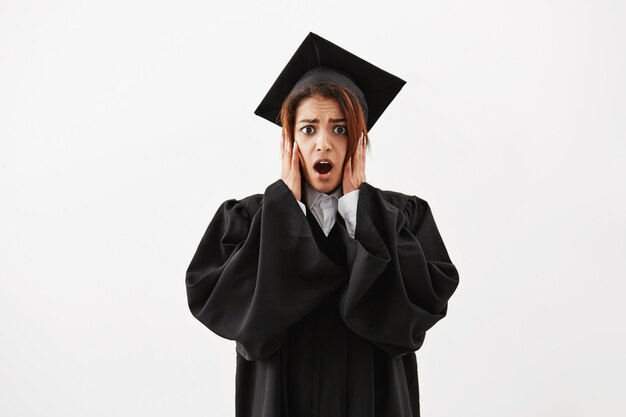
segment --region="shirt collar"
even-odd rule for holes
[[[334,197],[338,200],[343,194],[342,187],[340,184],[332,193],[328,194],[319,192],[310,186],[308,182],[304,181],[307,201],[308,206],[312,207],[320,202],[318,200],[324,195]]]

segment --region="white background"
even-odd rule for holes
[[[235,343],[216,336],[191,316],[186,303],[184,273],[211,218],[222,201],[264,191],[280,175],[280,129],[252,112],[309,30],[316,33],[408,81],[371,133],[372,148],[368,156],[367,181],[376,187],[417,195],[427,200],[462,280],[449,305],[448,316],[429,331],[424,346],[417,352],[423,417],[625,416],[626,333],[624,323],[626,228],[626,77],[626,9],[622,1],[531,0],[527,1],[313,2],[274,1],[238,2],[109,0],[105,2],[0,0],[0,416],[234,416]]]

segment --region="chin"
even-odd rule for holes
[[[329,184],[325,184],[319,187],[314,187],[317,191],[325,193],[331,193],[336,189],[338,185],[333,186],[327,185]]]
[[[337,187],[341,185],[341,178],[337,180],[332,181],[320,181],[315,178],[312,179],[307,177],[307,181],[312,188],[319,192],[326,193],[330,193],[334,191]]]

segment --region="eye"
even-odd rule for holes
[[[313,128],[315,127],[308,125],[310,126],[304,126],[304,127],[300,129],[304,134],[308,135],[313,133],[315,129]]]
[[[335,126],[334,131],[335,133],[340,134],[342,135],[347,133],[347,129],[345,126],[341,126]]]

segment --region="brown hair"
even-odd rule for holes
[[[342,85],[328,82],[318,82],[292,93],[284,100],[278,118],[283,129],[283,133],[291,143],[293,143],[295,124],[295,113],[300,103],[305,99],[315,95],[319,95],[323,97],[336,99],[341,107],[345,115],[347,127],[348,144],[346,155],[346,161],[351,157],[356,149],[361,132],[363,132],[366,144],[369,148],[369,142],[364,111],[355,94],[350,90]]]

